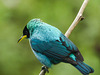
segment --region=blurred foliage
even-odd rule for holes
[[[0,0],[0,75],[38,75],[39,71],[40,72],[42,64],[38,61],[31,50],[30,46],[29,45],[28,40],[24,40],[18,44],[17,41],[22,34],[23,29],[25,25],[26,25],[28,21],[34,18],[39,18],[48,23],[58,28],[59,28],[64,34],[74,19],[83,1],[84,0]],[[92,74],[90,75],[100,75],[100,20],[100,0],[90,0],[89,4],[88,5],[85,10],[84,15],[85,19],[79,23],[75,29],[73,31],[69,38],[70,39],[73,41],[80,50],[80,51],[84,57],[86,63],[92,67],[94,68],[95,72]],[[48,70],[51,72],[46,75],[80,75],[81,73],[72,66],[69,64],[62,63],[55,66]]]

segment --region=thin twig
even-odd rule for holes
[[[41,70],[40,74],[38,75],[45,75],[46,71],[45,70]]]
[[[72,31],[75,27],[80,21],[83,17],[82,15],[84,11],[84,10],[87,5],[89,1],[90,0],[84,0],[84,1],[76,17],[73,22],[70,26],[68,30],[66,31],[65,36],[68,37],[70,36],[68,35],[70,35]]]
[[[72,31],[75,27],[80,21],[81,20],[83,19],[82,13],[83,15],[84,10],[87,5],[89,1],[90,0],[84,0],[84,1],[76,17],[71,25],[67,31],[66,30],[65,36],[68,37],[70,36],[68,35],[70,35]],[[45,75],[46,71],[45,70],[41,70],[40,74],[38,75]]]

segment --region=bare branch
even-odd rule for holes
[[[83,19],[82,15],[84,11],[84,10],[86,7],[89,1],[90,0],[84,0],[84,1],[76,17],[71,25],[67,31],[66,30],[65,36],[68,37],[70,36],[68,35],[70,35],[72,31],[75,27],[80,21],[82,19]]]
[[[68,35],[70,35],[72,31],[75,27],[80,21],[81,20],[85,18],[82,16],[82,15],[84,11],[84,10],[87,5],[89,1],[90,0],[84,0],[84,1],[76,17],[71,25],[67,31],[66,30],[65,36],[68,37],[70,36]],[[42,70],[41,71],[39,75],[45,75],[46,71],[44,69]]]
[[[46,71],[45,73],[45,70],[41,70],[40,74],[38,75],[45,75]]]

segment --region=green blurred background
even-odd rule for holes
[[[0,75],[38,75],[41,69],[42,64],[37,60],[32,51],[29,45],[29,44],[28,40],[24,40],[18,44],[17,42],[21,35],[24,27],[27,23],[30,20],[34,18],[39,18],[43,20],[45,22],[59,28],[64,34],[74,19],[83,1],[84,0],[0,0]],[[71,39],[75,45],[79,48],[85,60],[85,64],[86,63],[92,67],[94,68],[95,72],[92,74],[90,75],[100,75],[100,0],[90,0],[90,1],[84,12],[84,15],[85,19],[79,23],[70,36],[69,39]],[[81,75],[81,73],[76,69],[72,66],[69,64],[61,63],[57,65],[52,67],[53,68],[48,70],[51,71],[46,75]]]

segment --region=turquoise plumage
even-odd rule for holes
[[[94,70],[89,66],[83,62],[84,60],[81,54],[78,49],[68,38],[64,36],[60,30],[55,27],[43,22],[39,19],[32,19],[32,21],[31,19],[25,27],[23,31],[23,35],[19,40],[19,41],[22,40],[23,36],[24,37],[28,38],[31,46],[32,50],[39,61],[47,67],[51,67],[53,63],[54,64],[57,64],[61,62],[68,63],[69,63],[78,69],[82,74],[87,75],[90,73],[94,72]]]

